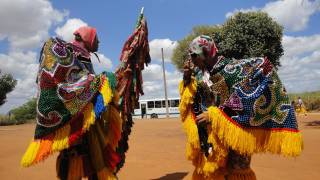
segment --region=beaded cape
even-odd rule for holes
[[[51,154],[66,149],[79,142],[80,138],[98,121],[102,121],[116,124],[117,128],[112,129],[109,131],[118,134],[118,138],[113,135],[114,140],[111,154],[117,156],[115,152],[118,140],[120,139],[121,129],[121,120],[115,116],[116,120],[106,119],[102,120],[102,116],[108,111],[109,104],[113,106],[117,103],[115,93],[116,80],[113,73],[107,72],[97,75],[94,74],[91,62],[87,59],[81,57],[82,49],[57,38],[50,38],[44,45],[41,53],[39,69],[37,80],[38,87],[37,108],[37,122],[34,137],[20,163],[24,166],[29,166],[45,159]]]
[[[297,156],[301,153],[303,146],[301,133],[299,131],[293,107],[291,105],[285,89],[280,80],[275,70],[267,58],[254,58],[238,60],[233,59],[219,58],[219,60],[210,72],[210,82],[203,80],[204,73],[198,72],[192,78],[190,84],[186,85],[181,81],[179,88],[181,99],[179,107],[181,119],[187,135],[186,157],[192,161],[195,167],[194,176],[194,180],[198,177],[207,178],[218,178],[223,175],[223,170],[226,166],[229,150],[229,148],[241,155],[249,156],[255,153],[267,152],[289,156]],[[212,152],[207,158],[201,150],[200,143],[193,105],[195,101],[200,101],[209,113],[208,136],[208,143],[212,144]],[[201,100],[194,99],[201,89]]]

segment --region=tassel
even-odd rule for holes
[[[187,115],[187,114],[190,109],[192,104],[193,104],[193,98],[196,92],[196,88],[197,88],[196,84],[196,80],[193,78],[192,77],[191,82],[188,86],[185,87],[183,81],[181,81],[179,85],[180,97],[181,97],[180,102],[179,108],[181,119],[183,122]]]
[[[120,156],[116,151],[111,148],[113,147],[107,146],[106,146],[103,151],[104,155],[104,161],[105,161],[107,166],[112,170],[115,170],[116,166],[121,160]]]
[[[69,163],[68,174],[68,180],[78,180],[82,178],[80,177],[84,177],[83,164],[81,156],[77,155],[74,155],[76,156],[70,157]]]
[[[53,143],[52,138],[53,140],[52,136],[50,137],[47,138],[49,139],[42,139],[40,142],[40,144],[37,155],[34,161],[37,162],[38,162],[45,159],[48,156],[52,153],[52,145]]]
[[[227,174],[226,179],[231,180],[255,180],[257,179],[255,174],[252,170],[251,168],[247,168],[249,169],[239,170],[233,170]]]
[[[224,169],[220,169],[214,173],[208,174],[204,174],[200,173],[195,170],[193,172],[192,176],[192,180],[225,180],[225,175],[226,173]]]
[[[105,168],[101,170],[97,173],[98,180],[117,180],[117,177],[111,172],[106,168]]]
[[[55,132],[55,136],[53,140],[52,148],[52,152],[60,151],[69,147],[69,136],[71,128],[70,124],[68,124],[63,127],[59,129]]]
[[[120,116],[119,111],[112,105],[110,105],[106,113],[103,114],[102,118],[106,121],[108,122],[108,128],[106,137],[105,142],[106,140],[106,144],[110,144],[113,148],[115,150],[121,137],[122,127],[122,120]]]
[[[102,149],[103,151],[103,146],[100,144],[98,135],[96,133],[97,130],[95,126],[92,126],[88,132],[88,143],[90,155],[91,163],[92,161],[93,168],[95,171],[100,170],[105,166],[104,160],[103,158],[103,154]]]
[[[82,130],[83,128],[83,132],[87,131],[88,129],[89,131],[89,127],[94,124],[95,120],[96,116],[95,118],[95,113],[93,109],[93,105],[92,103],[88,103],[88,104],[85,108],[83,112],[84,118],[84,124]]]
[[[106,106],[111,102],[113,94],[111,87],[110,88],[108,80],[107,78],[103,78],[103,81],[99,91],[102,95],[103,96],[104,106]]]
[[[57,176],[59,179],[66,180],[68,178],[69,166],[69,159],[66,155],[65,157],[65,154],[63,150],[59,155],[56,162],[56,166]]]
[[[197,179],[203,179],[205,177],[212,177],[220,167],[225,167],[228,151],[228,149],[220,142],[218,138],[214,133],[210,133],[210,127],[208,130],[209,135],[208,140],[213,146],[213,151],[207,158],[201,150],[200,146],[198,130],[195,120],[195,116],[192,111],[192,107],[191,106],[193,102],[194,95],[196,91],[196,84],[195,79],[192,79],[190,84],[185,87],[182,81],[180,84],[180,89],[181,99],[179,108],[180,112],[181,120],[182,120],[184,129],[187,135],[186,153],[187,159],[192,161],[195,168],[195,176],[198,175],[201,177]],[[218,174],[213,176],[219,177],[220,175]]]
[[[34,159],[36,158],[37,153],[40,146],[40,141],[33,140],[30,144],[22,158],[21,162],[20,163],[23,167],[27,167],[33,164],[34,163]]]

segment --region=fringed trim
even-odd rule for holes
[[[52,137],[48,137],[48,139],[45,139],[41,141],[40,140],[40,144],[37,155],[35,158],[35,161],[42,161],[44,156],[45,157],[46,157],[51,153],[52,149],[53,141],[52,142]]]
[[[121,113],[121,119],[123,123],[122,124],[122,130],[121,137],[117,146],[116,151],[120,156],[121,160],[117,165],[115,173],[117,173],[123,166],[125,162],[126,157],[126,153],[129,148],[128,142],[129,140],[129,136],[131,132],[133,125],[132,115],[130,114]]]
[[[189,115],[192,117],[184,121],[183,125],[186,131],[187,136],[186,153],[187,159],[192,161],[193,165],[195,166],[195,170],[198,174],[202,174],[202,176],[207,177],[211,176],[214,173],[221,167],[225,167],[227,160],[228,150],[220,141],[217,136],[208,129],[209,136],[208,139],[208,143],[211,143],[213,146],[212,152],[207,158],[201,150],[200,147],[199,137],[197,127],[193,115]]]
[[[106,106],[111,102],[113,95],[113,91],[109,84],[108,78],[107,77],[103,77],[102,85],[101,86],[99,92],[102,94],[103,98],[105,107]]]
[[[187,135],[187,139],[186,152],[187,159],[192,160],[196,158],[200,149],[199,139],[198,132],[193,115],[191,107],[193,101],[193,97],[196,91],[196,82],[194,78],[193,79],[192,77],[191,82],[188,86],[184,86],[184,82],[182,81],[181,81],[179,86],[180,98],[181,98],[179,106],[180,116],[183,123],[183,126],[185,131]]]
[[[104,108],[97,108],[101,110],[99,112],[95,112],[95,108],[93,103],[89,102],[82,112],[84,117],[82,127],[74,134],[72,134],[70,122],[54,132],[54,133],[44,138],[40,139],[34,139],[29,146],[26,151],[22,158],[21,163],[22,167],[27,167],[31,165],[35,164],[45,159],[50,155],[55,152],[65,149],[69,148],[69,146],[84,134],[95,122],[98,117],[96,117],[96,114],[100,115],[102,110],[105,110],[107,105],[110,103],[113,97],[113,91],[108,82],[108,80],[105,76],[103,79],[101,87],[99,91],[102,95],[103,99]],[[118,125],[114,125],[114,128],[117,129]],[[118,137],[119,132],[116,136]]]
[[[68,139],[68,135],[70,134],[71,127],[68,123],[68,125],[66,125],[55,132],[55,136],[53,140],[52,151],[53,152],[60,151],[69,147]]]
[[[202,177],[209,177],[213,175],[219,168],[225,166],[226,162],[226,157],[228,153],[227,149],[223,145],[219,140],[217,136],[212,133],[209,133],[208,142],[213,144],[213,152],[207,158],[201,150],[200,145],[197,124],[196,126],[195,117],[192,110],[192,106],[194,95],[196,91],[196,83],[195,79],[192,79],[191,83],[185,87],[182,81],[180,84],[180,90],[181,100],[179,108],[180,112],[181,120],[182,120],[184,129],[187,135],[186,152],[187,159],[192,161],[192,162],[195,167],[195,173]]]
[[[196,92],[197,87],[196,80],[193,78],[192,77],[190,84],[186,86],[184,86],[184,82],[182,80],[179,85],[180,100],[179,109],[182,122],[183,121],[184,121],[187,115],[188,111],[190,111],[191,106],[189,106],[193,104],[193,98]]]
[[[185,131],[187,135],[186,154],[188,160],[192,160],[196,157],[197,157],[200,150],[200,146],[199,139],[198,130],[193,116],[191,110],[183,122],[183,126]]]
[[[216,107],[210,107],[208,110],[209,114],[209,118],[211,122],[212,126],[212,132],[214,132],[224,144],[225,146],[229,147],[243,155],[250,155],[254,153],[265,152],[269,152],[277,154],[281,154],[285,156],[290,156],[294,157],[300,155],[303,148],[302,136],[299,131],[293,131],[282,129],[273,129],[269,130],[265,129],[244,129],[237,125],[231,118],[226,115],[223,111]]]
[[[226,179],[231,180],[256,180],[256,176],[252,169],[250,168],[242,170],[232,170],[231,173],[230,171],[226,177]]]
[[[73,156],[75,157],[71,157],[69,160],[68,176],[68,180],[78,180],[85,176],[84,172],[83,161],[81,156]]]
[[[114,172],[112,172],[107,168],[105,168],[103,169],[97,173],[98,179],[99,180],[117,180],[117,177],[112,173]]]
[[[119,111],[112,105],[111,104],[108,108],[107,112],[103,114],[102,118],[108,122],[108,126],[107,135],[105,139],[106,144],[110,144],[114,151],[115,150],[121,138],[122,126],[122,120],[120,116]]]
[[[36,158],[38,150],[40,146],[40,141],[34,141],[34,140],[29,144],[29,148],[28,146],[27,150],[22,158],[21,163],[21,164],[23,167],[27,167],[31,165],[35,158]]]
[[[225,169],[219,169],[213,173],[207,174],[205,174],[197,172],[197,170],[194,170],[192,176],[192,180],[225,180],[225,177],[226,173]]]
[[[90,126],[94,124],[95,122],[96,117],[95,116],[95,112],[93,111],[93,107],[94,108],[92,103],[89,103],[86,108],[85,108],[83,112],[84,118],[84,122],[82,130],[84,132],[88,130],[89,130]]]

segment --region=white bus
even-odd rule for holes
[[[150,99],[146,100],[139,100],[139,102],[137,105],[134,110],[133,118],[142,118],[142,112],[145,119],[146,118],[165,118],[166,116],[166,112],[165,99]],[[169,117],[179,117],[179,113],[180,115],[178,108],[180,100],[180,98],[168,98],[168,105],[169,113]]]

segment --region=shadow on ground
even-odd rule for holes
[[[319,127],[320,129],[320,120],[314,120],[316,121],[307,122],[306,121],[305,126],[314,127]]]
[[[159,178],[153,179],[151,180],[181,180],[189,173],[185,172],[178,172],[174,173],[166,174],[166,175]]]

